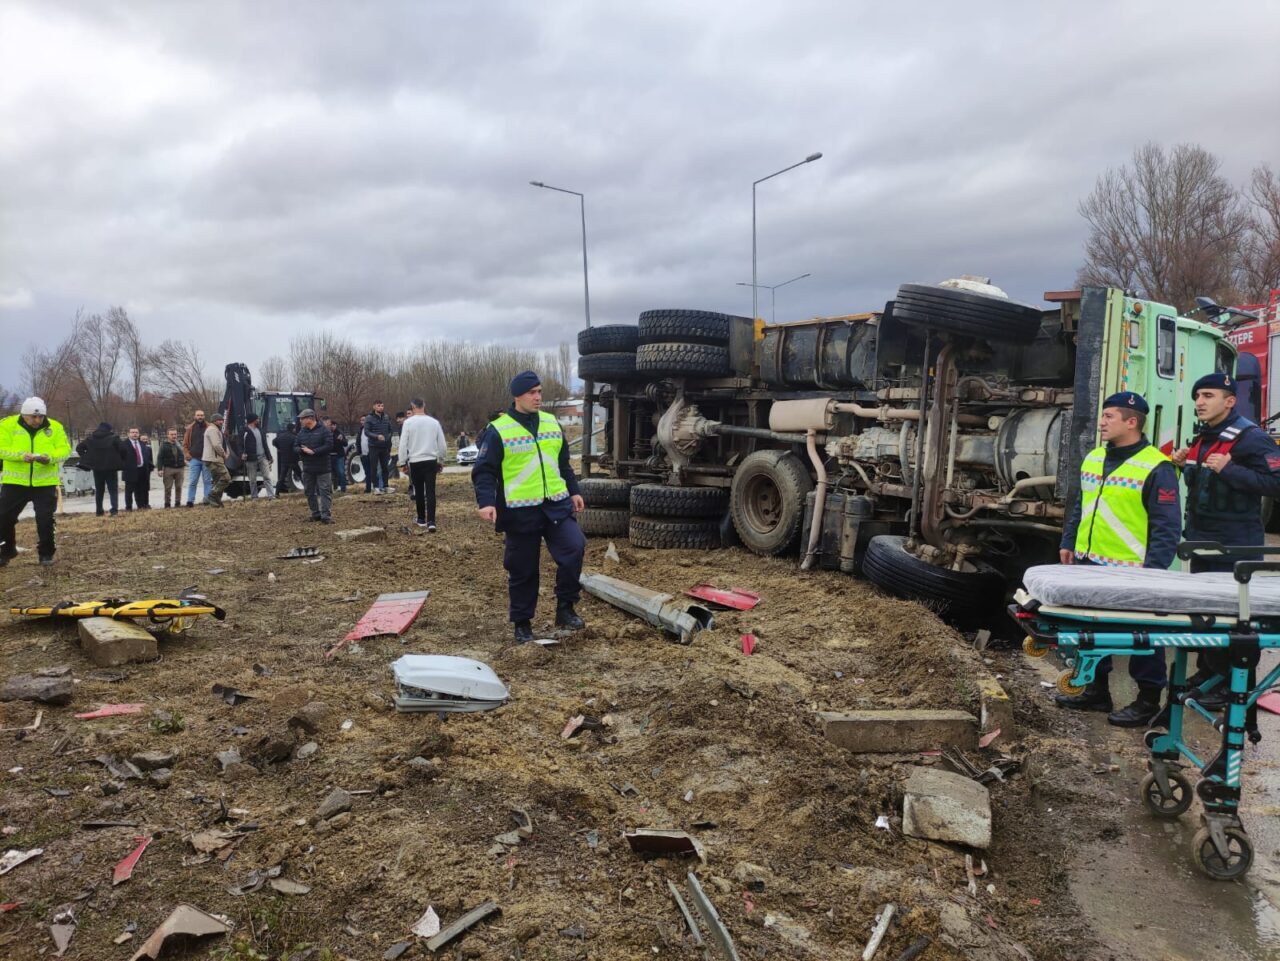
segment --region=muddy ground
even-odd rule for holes
[[[380,959],[431,905],[445,924],[489,898],[502,908],[440,955],[493,959],[698,958],[665,885],[697,872],[745,958],[859,958],[881,904],[894,902],[900,912],[876,958],[893,959],[922,935],[932,939],[923,959],[1082,959],[1109,956],[1078,917],[1065,869],[1072,846],[1109,829],[1095,808],[1107,796],[1070,719],[1052,710],[1020,652],[984,656],[920,606],[884,597],[862,582],[832,573],[798,574],[794,559],[766,560],[740,550],[690,554],[634,550],[620,540],[621,563],[604,559],[605,541],[591,541],[586,566],[671,592],[702,582],[756,589],[764,599],[752,613],[726,612],[688,647],[589,597],[579,607],[589,626],[554,648],[510,645],[500,538],[475,517],[466,477],[443,478],[440,533],[418,534],[405,496],[344,495],[335,502],[336,528],[309,524],[300,495],[278,501],[60,520],[58,565],[44,572],[28,551],[0,573],[4,606],[111,596],[167,596],[194,584],[230,613],[223,623],[204,618],[180,638],[162,640],[160,661],[104,672],[79,653],[74,624],[0,618],[3,676],[70,663],[78,682],[71,706],[48,708],[37,732],[0,735],[0,813],[5,847],[45,851],[0,879],[0,902],[21,902],[0,916],[0,958],[50,956],[52,917],[69,902],[78,926],[66,958],[125,959],[179,901],[232,918],[233,934],[201,945],[192,956]],[[824,741],[814,711],[893,706],[976,709],[976,681],[984,672],[999,674],[1015,695],[1022,774],[993,789],[994,841],[977,897],[967,894],[963,849],[902,836],[900,785],[911,765],[942,763],[933,756],[852,755]],[[488,662],[512,689],[511,704],[490,713],[449,717],[395,714],[390,663],[405,652],[460,654]],[[328,661],[323,656],[381,592],[431,590],[424,612],[403,638],[375,638]],[[97,757],[149,750],[179,752],[168,787],[131,779],[114,795]],[[689,829],[705,846],[706,862],[636,856],[621,837],[633,827]],[[309,894],[230,893],[252,870],[278,867]],[[256,824],[220,856],[200,858],[188,839],[193,832]],[[316,824],[317,807],[336,786],[357,793],[350,815]],[[143,834],[154,837],[130,881],[112,887],[111,870]],[[517,806],[533,817],[534,836],[513,848],[496,844]],[[313,700],[327,706],[317,734],[294,736],[286,720]],[[86,721],[71,715],[113,702],[145,702],[139,716]],[[386,543],[338,543],[334,530],[373,524],[387,527]],[[611,717],[611,725],[562,740],[564,722],[577,713]],[[271,740],[319,745],[306,759],[265,760]],[[547,564],[536,632],[551,634],[553,568]],[[326,558],[315,565],[275,559],[291,546],[319,546]],[[28,724],[36,706],[5,703],[0,727]],[[254,696],[232,707],[210,692],[217,682]],[[214,754],[232,747],[246,760],[224,777]],[[135,820],[140,826],[83,830],[89,819]],[[182,730],[156,730],[154,711],[180,718]],[[744,657],[738,636],[749,629],[760,638],[755,654]],[[129,944],[112,943],[132,923],[138,932]],[[970,756],[985,767],[999,752]],[[402,957],[427,955],[416,941]]]

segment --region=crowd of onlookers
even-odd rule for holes
[[[349,491],[348,456],[355,451],[362,467],[365,492],[387,493],[396,470],[407,476],[416,505],[418,525],[435,531],[435,477],[444,467],[448,446],[440,423],[425,412],[425,403],[415,397],[408,410],[387,414],[384,402],[376,402],[349,436],[333,418],[321,418],[308,408],[270,440],[256,414],[249,414],[240,436],[230,441],[224,430],[225,419],[219,412],[209,417],[200,409],[182,431],[170,426],[156,447],[147,433],[131,426],[123,437],[104,421],[77,444],[78,467],[93,474],[96,515],[118,515],[120,481],[123,476],[124,511],[149,510],[152,473],[160,472],[165,507],[197,506],[197,487],[203,487],[203,503],[220,508],[232,480],[242,480],[247,499],[272,498],[301,489],[306,494],[312,520],[331,524],[332,495]],[[472,443],[465,430],[457,436],[458,450]]]

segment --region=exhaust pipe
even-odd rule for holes
[[[814,506],[807,550],[801,565],[802,572],[810,570],[816,557],[821,536],[828,481],[826,469],[817,451],[816,440],[817,432],[813,429],[807,430],[806,445],[809,456],[817,475]]]

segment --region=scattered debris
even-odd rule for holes
[[[896,910],[896,904],[888,903],[883,906],[877,917],[876,925],[868,942],[862,954],[862,961],[871,961],[878,949],[887,932]]]
[[[921,709],[891,709],[818,713],[826,740],[855,753],[902,753],[926,750],[944,745],[956,745],[970,750],[977,745],[978,719],[962,711]]]
[[[891,826],[888,816],[882,814],[877,817],[874,823],[875,828],[888,831],[891,830]]]
[[[0,875],[4,875],[18,866],[43,854],[43,849],[38,848],[28,850],[10,849],[0,858]]]
[[[51,788],[46,787],[44,790],[49,796],[56,798],[65,798],[70,796],[71,792],[67,789]]]
[[[721,921],[715,907],[703,890],[695,875],[690,871],[687,876],[687,884],[690,897],[704,924],[710,932],[711,938],[727,961],[740,961],[735,945],[727,929]]]
[[[123,703],[105,705],[98,709],[90,712],[74,714],[75,718],[85,720],[137,714],[142,712],[147,706],[143,703]]]
[[[139,826],[139,822],[135,821],[115,820],[91,820],[81,822],[81,828],[87,830],[95,830],[124,827],[127,828],[135,828]]]
[[[756,647],[757,639],[753,633],[743,633],[740,639],[743,654],[748,656],[752,655]]]
[[[335,788],[325,799],[318,808],[316,817],[318,821],[328,820],[339,814],[349,811],[352,807],[353,799],[352,795],[343,789]]]
[[[73,910],[69,907],[65,906],[55,913],[50,929],[50,934],[56,947],[55,956],[62,957],[68,949],[76,931],[77,923]]]
[[[512,808],[511,815],[513,820],[517,826],[517,832],[521,838],[527,839],[533,836],[533,820],[524,808]]]
[[[1257,706],[1273,714],[1280,714],[1280,692],[1273,691],[1262,695],[1256,701]]]
[[[962,775],[931,768],[915,767],[904,786],[903,831],[909,836],[964,844],[970,847],[986,849],[991,843],[991,806],[987,788]]]
[[[326,658],[331,657],[350,642],[372,637],[393,635],[399,636],[405,633],[417,617],[429,596],[429,591],[380,594],[368,610],[346,636],[325,653]],[[338,532],[340,536],[346,532]]]
[[[256,676],[271,677],[273,673],[269,667],[261,663],[254,663],[252,669]]]
[[[978,740],[978,748],[986,748],[1001,735],[1001,729],[997,727],[993,730],[985,734]]]
[[[294,755],[296,759],[300,760],[305,759],[315,754],[318,750],[318,744],[314,741],[309,741],[298,747]]]
[[[225,773],[234,765],[242,763],[242,759],[238,750],[231,748],[215,754],[215,760],[219,763],[221,773]]]
[[[293,547],[287,552],[278,556],[279,559],[294,559],[316,557],[319,553],[319,547]]]
[[[704,946],[704,942],[697,925],[683,897],[673,881],[667,879],[667,886],[691,935],[694,948],[700,948]]]
[[[282,866],[278,865],[264,870],[255,869],[251,871],[243,883],[226,887],[228,893],[234,896],[242,896],[258,891],[268,880],[278,877],[282,870]]]
[[[738,588],[719,589],[707,584],[699,584],[683,593],[689,596],[709,602],[723,608],[744,611],[752,610],[761,601],[758,593]]]
[[[335,536],[340,540],[349,543],[353,542],[386,541],[386,528],[375,526],[366,527],[336,531]]]
[[[984,628],[979,630],[975,633],[974,644],[975,649],[979,651],[985,651],[991,639],[992,634],[990,630]]]
[[[43,716],[43,709],[37,709],[34,720],[28,725],[20,727],[0,728],[0,733],[9,733],[31,731],[37,730],[40,726]]]
[[[439,933],[441,929],[441,923],[433,907],[429,905],[425,912],[411,928],[411,933],[418,937],[429,938]]]
[[[613,541],[609,541],[604,555],[605,559],[617,563],[621,563],[621,558]]]
[[[586,936],[586,930],[585,926],[581,924],[577,924],[560,930],[559,932],[562,936],[573,939],[584,940]]]
[[[236,706],[248,700],[256,698],[255,696],[243,693],[233,687],[219,683],[212,684],[212,692],[230,706]]]
[[[724,682],[725,687],[729,690],[748,700],[753,700],[756,696],[757,692],[745,684],[726,678]]]
[[[82,618],[77,625],[80,648],[98,667],[115,667],[128,663],[154,661],[159,655],[158,643],[155,635],[132,621],[117,620],[104,616]]]
[[[932,939],[927,936],[922,936],[914,941],[898,955],[896,961],[911,961],[921,955],[926,948],[932,943]]]
[[[191,834],[187,840],[197,852],[204,854],[215,854],[239,840],[243,836],[232,832],[217,830],[208,830]]]
[[[33,674],[21,674],[10,677],[0,689],[0,701],[12,701],[17,700],[32,701],[55,705],[64,705],[70,702],[73,688],[73,679],[68,675],[53,677],[43,677]]]
[[[487,664],[466,658],[450,656],[405,654],[392,664],[398,692],[395,702],[396,711],[417,712],[465,713],[491,710],[504,704],[511,698],[508,689]]]
[[[695,855],[705,864],[706,856],[701,843],[686,832],[675,830],[635,829],[624,833],[624,837],[633,851],[640,854],[663,855]]]
[[[150,836],[134,837],[137,846],[133,851],[116,865],[113,872],[113,886],[118,885],[130,879],[134,869],[141,858],[143,853],[152,840]]]
[[[491,899],[465,914],[426,942],[427,951],[435,952],[448,943],[482,920],[501,911],[498,905]]]
[[[583,573],[580,579],[583,590],[674,635],[684,644],[691,643],[694,634],[713,625],[714,618],[711,611],[698,605],[679,601],[673,595],[651,590],[607,575]]]
[[[281,878],[275,878],[268,882],[270,887],[278,893],[291,896],[300,896],[308,894],[311,890],[310,886],[289,879]]]
[[[176,751],[171,750],[165,751],[154,750],[134,753],[130,757],[130,762],[143,771],[152,771],[163,768],[172,768],[176,762],[178,756]]]
[[[414,941],[401,941],[392,945],[383,953],[382,958],[386,961],[394,961],[406,953],[413,945]]]
[[[302,730],[305,734],[314,734],[318,732],[321,725],[327,717],[329,712],[328,705],[323,702],[313,701],[307,703],[288,719],[287,724],[289,728]]]
[[[141,771],[129,761],[106,755],[99,755],[93,759],[101,765],[114,777],[120,779],[141,779],[143,775]]]
[[[176,936],[199,938],[224,934],[230,931],[230,924],[218,918],[188,904],[179,904],[163,923],[151,935],[128,961],[140,961],[145,958],[157,960],[170,937]]]

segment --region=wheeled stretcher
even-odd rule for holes
[[[1193,854],[1200,868],[1214,879],[1229,880],[1244,876],[1253,862],[1253,847],[1239,816],[1245,739],[1257,744],[1256,701],[1280,680],[1280,664],[1258,681],[1257,670],[1262,650],[1280,647],[1280,576],[1280,562],[1264,559],[1280,555],[1280,547],[1227,547],[1211,542],[1186,542],[1179,546],[1179,557],[1227,557],[1235,560],[1233,573],[1188,573],[1130,568],[1054,565],[1029,568],[1009,610],[1026,634],[1024,652],[1038,658],[1055,649],[1069,667],[1058,677],[1058,690],[1075,695],[1094,680],[1101,658],[1113,655],[1164,657],[1167,650],[1174,651],[1166,707],[1144,735],[1150,752],[1149,771],[1140,788],[1141,799],[1153,816],[1173,820],[1188,810],[1197,795],[1203,806],[1202,826],[1193,839]],[[1187,710],[1209,722],[1221,735],[1221,747],[1213,758],[1200,758],[1183,738]],[[1228,705],[1222,718],[1203,708],[1197,699],[1225,684]],[[1191,651],[1201,652],[1201,671],[1210,664],[1210,676],[1202,684],[1188,685],[1187,656]],[[1183,760],[1199,769],[1200,778],[1193,791]]]

